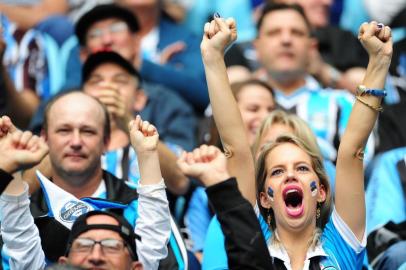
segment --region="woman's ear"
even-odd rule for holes
[[[272,208],[272,203],[269,197],[265,192],[261,192],[260,195],[260,203],[262,207],[267,209]]]
[[[323,184],[321,184],[319,185],[318,200],[316,201],[320,202],[320,203],[325,201],[327,196],[327,192]]]

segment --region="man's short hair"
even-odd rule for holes
[[[91,211],[82,215],[77,218],[72,227],[68,240],[68,245],[66,251],[66,255],[68,255],[73,242],[79,235],[90,230],[97,229],[101,229],[113,231],[118,233],[122,238],[125,242],[131,256],[134,261],[138,261],[138,258],[136,250],[136,238],[140,238],[134,233],[134,228],[130,225],[126,219],[114,213],[106,211],[94,210],[96,211]],[[88,224],[87,221],[88,218],[97,215],[102,215],[109,216],[115,219],[118,223],[118,225],[108,224],[99,224],[101,223],[93,224]]]
[[[138,21],[134,14],[126,8],[113,4],[107,4],[103,5],[99,5],[95,7],[80,17],[78,21],[75,26],[75,33],[78,39],[81,46],[85,46],[86,42],[86,36],[89,29],[93,24],[102,20],[113,18],[119,19],[125,22],[132,33],[138,32],[139,28],[140,29]]]
[[[46,134],[48,132],[49,118],[49,113],[52,107],[56,101],[63,97],[73,93],[80,93],[93,99],[100,105],[103,111],[104,116],[103,135],[103,141],[107,144],[110,139],[111,132],[110,123],[110,118],[106,106],[97,99],[91,96],[86,94],[79,90],[75,89],[73,90],[65,91],[58,94],[52,97],[48,102],[45,108],[44,113],[44,118],[43,125],[42,127]]]
[[[88,81],[93,71],[98,67],[103,64],[108,63],[112,63],[117,65],[121,67],[134,77],[138,79],[139,83],[141,84],[142,79],[140,74],[130,62],[125,59],[117,53],[113,51],[100,51],[90,55],[85,62],[82,68],[82,84]]]
[[[284,10],[292,10],[297,12],[303,18],[308,29],[310,34],[312,33],[312,27],[310,23],[310,22],[305,14],[304,10],[300,5],[296,4],[276,3],[272,3],[265,5],[262,10],[260,17],[257,23],[257,30],[258,34],[262,26],[265,16],[269,14],[270,12]]]

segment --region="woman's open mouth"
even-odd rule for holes
[[[291,217],[295,218],[299,217],[303,214],[304,210],[303,199],[303,191],[300,186],[295,185],[291,185],[284,188],[283,193],[283,198],[285,203],[286,209],[287,214]]]

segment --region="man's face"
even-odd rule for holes
[[[269,13],[265,16],[261,27],[258,32],[258,37],[255,42],[255,46],[258,54],[258,58],[271,76],[295,76],[299,75],[301,76],[305,73],[308,62],[308,52],[312,44],[312,40],[310,36],[309,30],[302,16],[297,12],[293,10],[277,10]]]
[[[142,269],[142,265],[138,262],[134,262],[124,241],[118,233],[110,230],[102,229],[93,229],[79,235],[73,242],[72,246],[67,258],[63,256],[59,261],[62,263],[67,263],[87,269],[123,270]],[[99,244],[95,244],[91,250],[85,251],[80,248],[80,239],[90,239],[96,241],[100,241],[108,239],[114,239],[121,244],[113,249],[104,248]],[[94,216],[90,216],[87,220],[87,224],[100,224],[119,225],[115,219],[109,216],[103,215],[96,215]]]
[[[56,101],[48,112],[48,127],[45,135],[49,146],[49,153],[51,162],[55,173],[61,176],[92,176],[96,171],[100,169],[100,158],[105,149],[104,134],[104,128],[105,118],[102,107],[92,98],[82,93],[73,93],[65,96]]]
[[[114,18],[110,18],[99,21],[93,24],[88,30],[86,34],[85,50],[87,54],[96,52],[102,50],[108,50],[116,52],[122,56],[122,57],[131,62],[134,61],[134,58],[138,57],[139,49],[139,43],[138,38],[135,33],[132,33],[125,22],[119,19]]]
[[[118,95],[125,104],[124,105],[127,111],[131,113],[134,111],[134,105],[139,91],[137,91],[139,84],[138,79],[131,75],[124,69],[118,65],[113,63],[104,63],[95,68],[89,77],[89,79],[84,83],[83,88],[86,93],[99,99],[103,103],[104,99],[107,99]],[[107,108],[110,104],[106,104]]]

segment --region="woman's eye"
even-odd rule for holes
[[[309,168],[306,166],[299,166],[298,168],[298,172],[299,171],[305,172],[303,171],[309,171]]]
[[[282,169],[276,169],[272,171],[271,174],[273,176],[281,174],[283,171]]]

